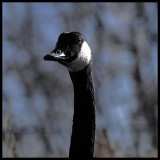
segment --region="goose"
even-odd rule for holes
[[[77,32],[62,32],[59,37],[54,50],[49,54],[48,54],[43,57],[45,61],[55,61],[63,65],[68,69],[71,80],[73,84],[74,94],[74,112],[73,117],[72,132],[70,145],[69,152],[69,158],[82,157],[93,158],[95,153],[94,144],[95,140],[96,118],[96,113],[95,92],[92,75],[92,59],[91,50],[85,38],[81,33]]]

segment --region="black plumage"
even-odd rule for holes
[[[74,91],[74,111],[73,122],[72,133],[70,149],[69,156],[72,157],[93,157],[94,155],[94,150],[95,130],[95,95],[91,71],[91,64],[87,66],[82,70],[78,72],[69,72],[73,83]]]
[[[94,152],[95,130],[96,124],[95,122],[96,118],[95,109],[96,105],[95,104],[95,94],[92,76],[91,65],[91,52],[85,38],[81,33],[77,32],[72,32],[68,33],[63,33],[59,36],[58,41],[54,50],[48,55],[44,56],[44,60],[56,61],[62,64],[68,68],[71,79],[73,84],[74,92],[74,109],[73,122],[71,140],[69,155],[70,158],[75,157],[90,157],[90,158],[94,157]]]

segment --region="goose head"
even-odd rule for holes
[[[56,61],[68,68],[69,71],[79,71],[83,69],[88,65],[91,60],[91,50],[85,38],[81,33],[77,32],[65,32],[61,34],[60,35],[56,44],[55,48],[51,53],[44,56],[44,60],[49,61]]]

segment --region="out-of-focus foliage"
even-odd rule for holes
[[[54,48],[55,44],[60,33],[67,31],[78,31],[85,35],[92,50],[93,58],[93,71],[97,102],[97,109],[95,155],[97,157],[157,157],[157,53],[157,32],[158,28],[157,19],[157,3],[2,3],[3,18],[3,56],[3,122],[3,157],[68,157],[71,133],[73,110],[73,87],[67,69],[61,65],[55,62],[45,62],[42,57]]]

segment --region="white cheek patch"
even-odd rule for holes
[[[70,65],[68,66],[67,67],[69,71],[79,71],[85,68],[85,65],[86,67],[89,63],[91,59],[91,50],[86,41],[84,41],[82,45],[81,50],[77,58],[73,61],[72,61]]]

